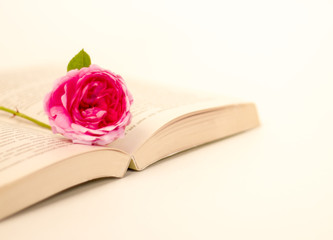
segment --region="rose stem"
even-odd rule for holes
[[[42,122],[35,119],[24,114],[17,111],[6,108],[7,107],[0,106],[0,110],[5,111],[11,113],[15,116],[19,116],[20,117],[28,120],[40,126],[48,129],[51,130],[51,127],[48,125]]]

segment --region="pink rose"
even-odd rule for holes
[[[96,65],[90,65],[89,67],[69,71],[66,75],[58,79],[55,84],[52,91],[46,95],[44,102],[45,111],[48,116],[53,133],[59,133],[70,139],[75,143],[105,145],[124,135],[125,127],[130,123],[131,119],[130,107],[133,101],[132,96],[128,90],[122,77],[111,72],[103,69]]]

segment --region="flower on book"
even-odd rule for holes
[[[103,69],[96,65],[90,65],[90,57],[83,50],[71,60],[68,66],[68,73],[56,81],[51,92],[46,95],[44,102],[44,108],[54,133],[59,133],[76,143],[100,145],[105,145],[124,135],[125,127],[130,123],[131,119],[130,107],[133,101],[132,95],[127,88],[122,77],[107,70]]]

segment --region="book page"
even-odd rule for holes
[[[27,161],[40,155],[47,151],[51,151],[55,149],[65,148],[69,145],[68,141],[65,141],[56,137],[51,137],[47,134],[42,134],[41,132],[37,132],[33,131],[28,128],[17,127],[17,126],[0,121],[0,150],[1,148],[0,157],[0,173],[7,169],[16,165],[23,161]]]
[[[131,109],[133,116],[132,122],[126,129],[126,133],[125,137],[110,144],[110,146],[120,149],[130,154],[134,153],[138,148],[160,128],[181,116],[188,114],[193,114],[198,111],[206,111],[214,108],[242,102],[241,100],[233,98],[199,93],[195,93],[184,90],[176,89],[172,89],[169,87],[161,86],[133,81],[128,81],[130,91],[132,92],[134,99],[134,103]]]
[[[129,89],[133,96],[134,102],[131,108],[131,112],[133,117],[130,125],[126,127],[125,137],[117,140],[109,145],[109,147],[116,148],[126,152],[131,153],[146,141],[157,130],[165,124],[180,116],[191,112],[233,103],[241,102],[237,99],[216,97],[205,94],[195,94],[181,90],[170,89],[170,87],[160,86],[149,83],[141,82],[135,80],[125,79]],[[44,68],[28,69],[17,72],[0,73],[0,104],[13,109],[17,109],[21,112],[34,117],[43,122],[49,123],[43,108],[43,102],[45,95],[51,90],[55,80],[66,73],[59,68],[45,67]],[[34,124],[23,119],[14,119],[17,124],[24,124],[33,128]],[[0,114],[0,118],[11,118],[9,113]]]
[[[60,136],[52,134],[50,131],[39,131],[39,129],[29,128],[8,122],[0,120],[0,186],[6,183],[42,168],[53,164],[70,157],[92,151],[103,149],[106,149],[102,147],[96,147],[77,144],[73,144],[68,140]]]
[[[60,71],[59,68],[47,68],[43,68],[27,69],[22,69],[15,72],[8,72],[0,73],[0,105],[11,109],[16,110],[35,118],[43,122],[47,123],[48,121],[47,117],[43,109],[43,101],[46,94],[51,91],[54,81],[62,75],[59,74],[65,74],[65,72]]]

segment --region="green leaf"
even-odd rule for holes
[[[89,67],[91,63],[91,60],[89,55],[82,49],[79,53],[72,58],[67,67],[67,71],[73,70],[74,69],[78,69],[78,70],[84,67]]]

